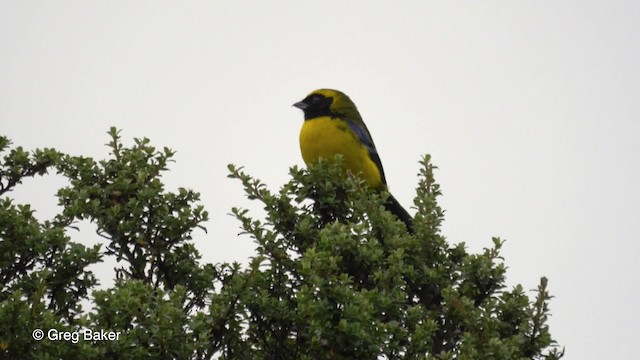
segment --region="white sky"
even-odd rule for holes
[[[392,192],[408,208],[417,182],[418,160],[422,154],[431,153],[444,194],[440,204],[447,210],[443,232],[451,242],[465,241],[473,252],[490,245],[491,235],[508,239],[504,249],[510,284],[521,283],[527,289],[535,288],[541,275],[549,277],[552,295],[551,333],[567,350],[567,359],[631,359],[638,355],[635,344],[640,333],[638,239],[640,207],[640,40],[640,6],[631,1],[519,1],[403,2],[327,2],[236,2],[0,1],[0,132],[26,148],[51,147],[73,154],[106,158],[107,129],[113,125],[122,129],[124,142],[130,146],[133,137],[149,137],[157,147],[168,146],[178,152],[165,180],[170,190],[182,186],[198,190],[211,217],[207,234],[197,232],[197,245],[207,262],[244,260],[254,252],[251,239],[237,236],[239,224],[227,214],[232,206],[255,208],[244,196],[238,183],[226,178],[228,162],[241,165],[276,191],[288,178],[288,167],[303,164],[297,142],[303,114],[290,106],[315,88],[330,87],[344,91],[356,102],[376,142]],[[40,217],[48,218],[56,212],[54,192],[65,181],[52,176],[28,181],[11,194],[19,201],[33,203]],[[92,243],[94,236],[88,231],[73,235],[76,242]],[[111,278],[110,265],[99,269],[103,279]]]

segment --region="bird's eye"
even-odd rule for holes
[[[320,95],[313,95],[311,99],[312,102],[315,103],[319,103],[324,97]]]

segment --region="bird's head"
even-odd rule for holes
[[[322,116],[338,117],[343,118],[345,117],[352,120],[362,120],[356,106],[347,95],[339,91],[330,89],[320,89],[312,92],[301,101],[292,105],[304,111],[305,120],[311,119]]]

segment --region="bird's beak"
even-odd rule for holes
[[[303,101],[301,101],[291,105],[302,110],[308,109],[309,105]]]

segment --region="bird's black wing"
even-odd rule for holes
[[[372,138],[366,126],[363,122],[357,123],[359,122],[351,121],[347,120],[348,125],[362,143],[367,147],[370,157],[379,169],[383,185],[386,185],[386,180],[384,172],[380,158]]]

